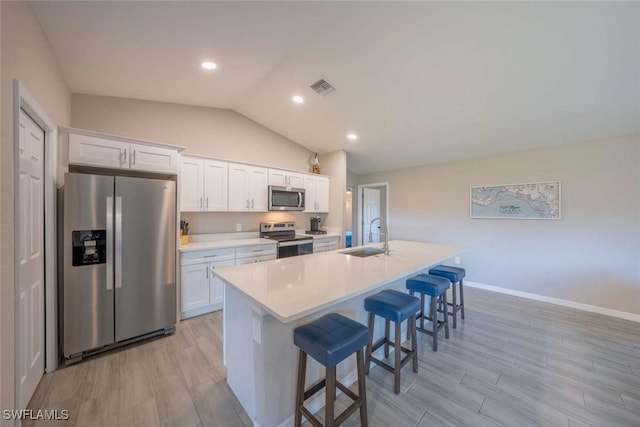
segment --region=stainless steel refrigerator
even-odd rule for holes
[[[174,330],[176,318],[176,182],[169,180],[132,177],[67,173],[62,194],[63,223],[61,240],[63,256],[62,274],[60,286],[61,342],[66,363],[75,362],[87,354],[107,349],[120,343],[134,341],[153,334],[169,333]]]

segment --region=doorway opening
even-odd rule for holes
[[[389,210],[388,204],[389,196],[389,186],[387,182],[382,183],[378,183],[358,185],[358,216],[357,223],[358,227],[357,240],[359,245],[366,245],[372,243],[379,243],[385,239],[384,232],[388,232],[388,228]]]

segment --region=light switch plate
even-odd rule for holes
[[[238,232],[242,231],[242,224],[238,223],[237,225],[236,223],[236,231]]]
[[[461,258],[460,256],[456,256],[455,258],[454,256],[454,262],[457,266],[458,265],[461,263]]]

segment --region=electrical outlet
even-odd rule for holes
[[[460,256],[456,256],[455,258],[454,256],[454,263],[457,265],[461,264],[461,258]]]
[[[242,231],[242,224],[238,223],[237,225],[236,223],[236,231],[238,232]]]

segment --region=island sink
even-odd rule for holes
[[[340,253],[359,257],[367,257],[375,255],[382,254],[386,251],[383,249],[372,247],[364,247],[364,248],[347,251],[340,252]]]

